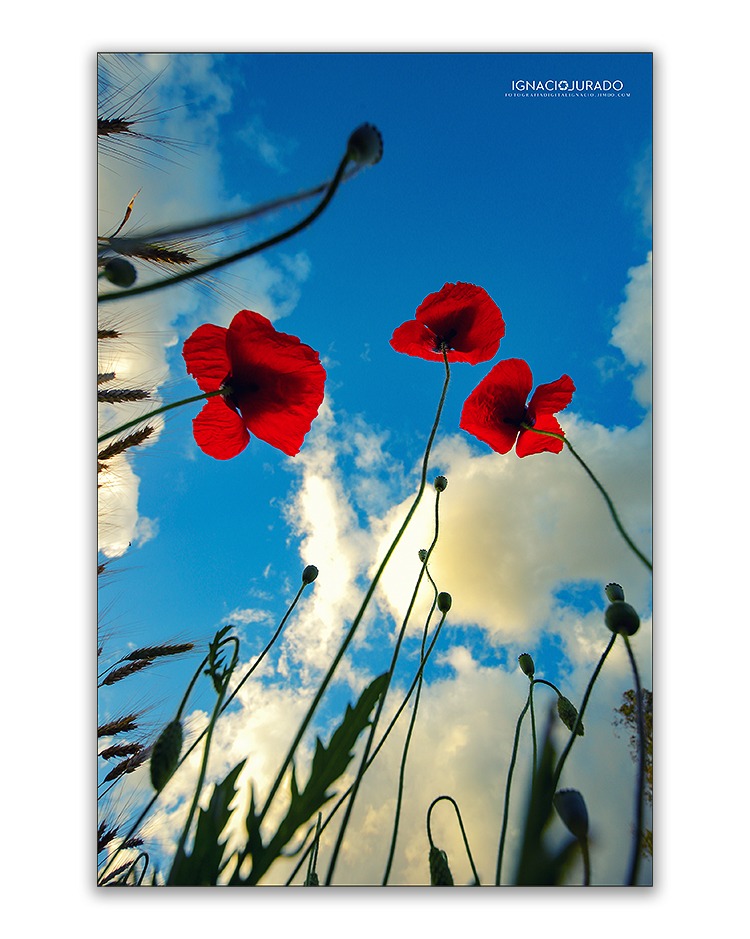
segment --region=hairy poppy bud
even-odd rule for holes
[[[578,717],[578,711],[569,699],[563,696],[559,696],[557,702],[557,708],[560,719],[571,732],[576,725]],[[582,722],[578,722],[576,734],[584,736],[584,728]]]
[[[351,135],[348,142],[348,155],[351,160],[364,165],[377,163],[382,158],[383,150],[382,136],[374,125],[366,123],[359,126]]]
[[[610,604],[605,611],[605,623],[612,632],[630,636],[634,635],[640,627],[640,619],[635,609],[629,604],[623,601],[618,600]]]
[[[313,565],[307,565],[303,571],[302,576],[302,583],[306,585],[315,581],[318,576],[319,572],[317,567]]]
[[[580,840],[585,840],[588,835],[588,815],[586,805],[580,792],[573,789],[566,789],[557,791],[553,797],[553,803],[559,816],[570,832]]]
[[[607,598],[610,602],[621,601],[625,600],[625,595],[623,589],[619,584],[614,583],[610,583],[605,586],[605,593]]]
[[[533,658],[528,653],[522,653],[518,658],[519,666],[524,674],[529,678],[533,678],[535,668]]]
[[[454,881],[448,863],[447,854],[443,851],[432,845],[429,852],[430,882],[432,886],[454,886]]]
[[[419,558],[423,563],[426,561],[427,557],[427,551],[424,549],[420,549],[418,553]]]
[[[134,265],[129,261],[124,258],[117,257],[110,260],[105,264],[103,271],[106,279],[116,286],[124,288],[128,288],[136,281],[137,275]]]
[[[437,492],[441,492],[445,490],[448,484],[448,479],[444,476],[440,475],[435,478],[434,483],[434,487]]]
[[[447,613],[451,609],[452,603],[452,598],[450,594],[446,592],[439,592],[437,599],[437,606],[441,613]]]
[[[156,792],[160,792],[164,787],[176,769],[182,747],[183,735],[180,721],[176,719],[167,724],[152,748],[150,763],[150,770],[151,780]]]

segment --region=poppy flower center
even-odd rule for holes
[[[444,350],[448,350],[452,348],[451,342],[457,333],[457,328],[451,328],[444,336],[436,336],[434,347],[434,351],[441,354]]]
[[[260,386],[254,382],[248,381],[240,382],[229,373],[220,386],[221,393],[227,403],[234,408],[238,410],[238,395],[252,394],[260,390]]]
[[[502,418],[503,423],[509,424],[515,427],[521,427],[522,425],[526,425],[533,427],[535,423],[535,419],[529,410],[528,407],[524,406],[523,411],[520,417],[510,416],[507,415]]]

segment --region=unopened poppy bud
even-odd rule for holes
[[[175,719],[166,726],[153,746],[150,761],[150,772],[152,784],[157,793],[162,790],[176,769],[182,747],[183,736],[181,722]]]
[[[522,653],[518,658],[519,665],[523,673],[529,678],[533,678],[535,668],[533,658],[528,653]]]
[[[432,845],[429,852],[430,882],[432,886],[454,886],[454,881],[448,863],[447,855],[444,851]]]
[[[424,549],[420,549],[418,553],[419,558],[423,563],[426,561],[427,557],[427,551]]]
[[[559,816],[570,832],[577,838],[582,841],[588,837],[588,813],[583,797],[579,791],[572,789],[564,789],[555,793],[553,797],[553,803]]]
[[[610,602],[621,601],[625,600],[625,595],[623,589],[619,584],[614,583],[610,583],[605,586],[605,593],[607,598]]]
[[[630,636],[634,635],[640,627],[640,619],[636,611],[633,606],[623,601],[615,601],[610,604],[605,611],[605,623],[612,632]]]
[[[317,567],[313,565],[307,565],[303,571],[302,576],[302,583],[306,585],[315,581],[318,576],[319,572]]]
[[[451,609],[452,603],[452,598],[450,594],[446,592],[439,592],[437,599],[437,605],[440,612],[447,613]]]
[[[351,160],[364,165],[374,165],[381,159],[383,152],[382,136],[374,125],[366,123],[359,126],[351,135],[348,142],[348,155]]]
[[[578,717],[578,711],[569,699],[563,696],[559,696],[557,702],[557,708],[560,719],[571,732],[576,725]],[[584,728],[582,722],[578,722],[576,734],[584,736]]]
[[[435,478],[434,483],[434,487],[437,492],[441,492],[445,490],[448,484],[448,481],[446,477],[442,475],[440,475]]]
[[[129,261],[124,258],[117,257],[110,260],[105,264],[103,271],[106,278],[114,285],[123,288],[128,288],[136,281],[137,275],[134,265]]]

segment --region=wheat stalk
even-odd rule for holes
[[[147,425],[114,442],[98,452],[98,459],[101,465],[130,448],[141,444],[152,435],[155,429],[153,425]]]
[[[107,403],[122,403],[142,400],[150,398],[150,392],[145,390],[137,389],[105,389],[97,391],[97,398],[98,402]]]
[[[157,646],[145,647],[137,649],[122,658],[125,660],[140,660],[145,659],[150,660],[159,657],[181,654],[192,650],[194,646],[193,642],[178,644],[165,644]]]
[[[111,736],[138,728],[137,721],[139,714],[133,713],[98,726],[97,735],[98,738]]]
[[[152,659],[139,659],[141,660],[131,662],[119,668],[113,669],[99,685],[98,687],[105,685],[109,686],[152,664]]]
[[[138,743],[127,743],[123,744],[116,744],[104,749],[99,753],[99,757],[108,760],[112,758],[130,756],[134,755],[142,750],[143,746]]]

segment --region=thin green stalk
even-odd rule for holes
[[[642,690],[638,669],[628,635],[622,634],[624,639],[634,676],[637,705],[637,722],[639,746],[638,751],[637,783],[636,796],[636,815],[635,830],[628,876],[628,885],[635,886],[641,855],[641,845],[643,825],[643,809],[645,762],[645,733],[643,709]]]
[[[192,403],[216,396],[227,394],[227,389],[220,389],[214,391],[206,392],[162,406],[148,413],[133,419],[99,436],[97,442],[99,444],[153,417],[186,404]]]
[[[583,838],[578,840],[581,849],[584,872],[583,886],[590,886],[591,880],[591,871],[589,847],[588,838]]]
[[[447,614],[443,613],[440,621],[436,627],[428,648],[422,660],[410,687],[378,744],[370,756],[366,765],[365,770],[369,769],[398,721],[403,711],[406,707],[422,675],[427,662],[435,646]],[[323,823],[321,831],[325,829],[341,806],[345,802],[352,790],[353,784],[343,793]],[[299,870],[311,848],[309,846],[287,880],[287,885],[289,885]],[[434,602],[427,619],[426,629],[435,608]]]
[[[380,564],[366,593],[361,606],[352,623],[326,675],[321,683],[273,784],[258,818],[258,826],[265,817],[293,759],[295,753],[320,702],[356,632],[383,573],[390,559],[413,516],[421,500],[425,487],[428,463],[433,442],[436,434],[450,379],[450,371],[446,352],[443,351],[446,375],[435,419],[428,441],[423,459],[420,484],[417,494],[399,530],[393,540]]]
[[[167,287],[214,271],[227,265],[254,255],[295,235],[310,225],[323,211],[330,202],[340,183],[350,159],[348,149],[327,189],[324,196],[312,212],[294,226],[265,240],[233,254],[157,282],[105,294],[99,297],[99,303],[131,297]]]
[[[532,736],[533,760],[533,774],[532,778],[536,777],[537,765],[537,743],[536,726],[534,704],[534,682],[532,678],[530,682],[529,696]]]
[[[562,441],[583,468],[600,492],[604,498],[617,529],[631,550],[644,564],[652,572],[652,564],[637,547],[625,530],[620,520],[614,504],[605,489],[573,447],[569,441],[564,435],[549,431],[539,430],[527,424],[522,424],[523,429],[531,431],[540,435],[551,437]]]
[[[447,795],[441,795],[433,800],[428,809],[427,816],[427,832],[430,848],[435,847],[431,832],[431,814],[436,804],[441,801],[449,801],[453,806],[456,813],[466,851],[475,880],[475,885],[481,886],[480,880],[471,852],[467,836],[458,805],[452,797]]]
[[[229,637],[226,641],[233,642],[235,647],[231,662],[227,668],[227,673],[218,695],[208,727],[203,755],[194,795],[187,819],[176,849],[175,858],[183,853],[185,845],[203,786],[207,770],[211,739],[216,722],[218,718],[226,689],[239,654],[239,641],[234,637]]]
[[[604,664],[605,660],[612,648],[617,637],[617,633],[613,633],[604,651],[590,680],[578,713],[577,719],[572,729],[570,737],[566,746],[560,757],[555,772],[552,788],[553,792],[557,790],[561,773],[565,762],[576,739],[578,726],[582,723],[583,716],[596,679]]]
[[[498,857],[496,871],[495,885],[500,886],[503,854],[508,822],[510,797],[513,773],[517,755],[521,726],[526,712],[529,708],[531,700],[531,684],[526,703],[519,716],[516,727],[512,754],[507,777],[505,794],[503,819],[498,850]]]
[[[412,736],[416,720],[423,682],[420,675],[417,687],[413,709],[403,749],[400,767],[395,815],[389,853],[382,881],[383,886],[387,885],[394,856],[399,827],[404,786],[406,764]],[[437,542],[439,533],[439,503],[440,491],[436,492],[435,508],[435,531],[433,540],[424,558],[421,570],[404,623],[404,628],[410,614],[418,592],[421,581],[421,573],[426,572],[429,558]],[[427,623],[423,632],[420,650],[420,660],[424,657],[427,629]],[[363,762],[364,767],[369,747],[369,741]],[[358,775],[358,780],[364,774],[363,768]],[[369,738],[373,738],[374,724]],[[350,804],[356,793],[356,788]],[[395,667],[395,653],[393,663]]]

